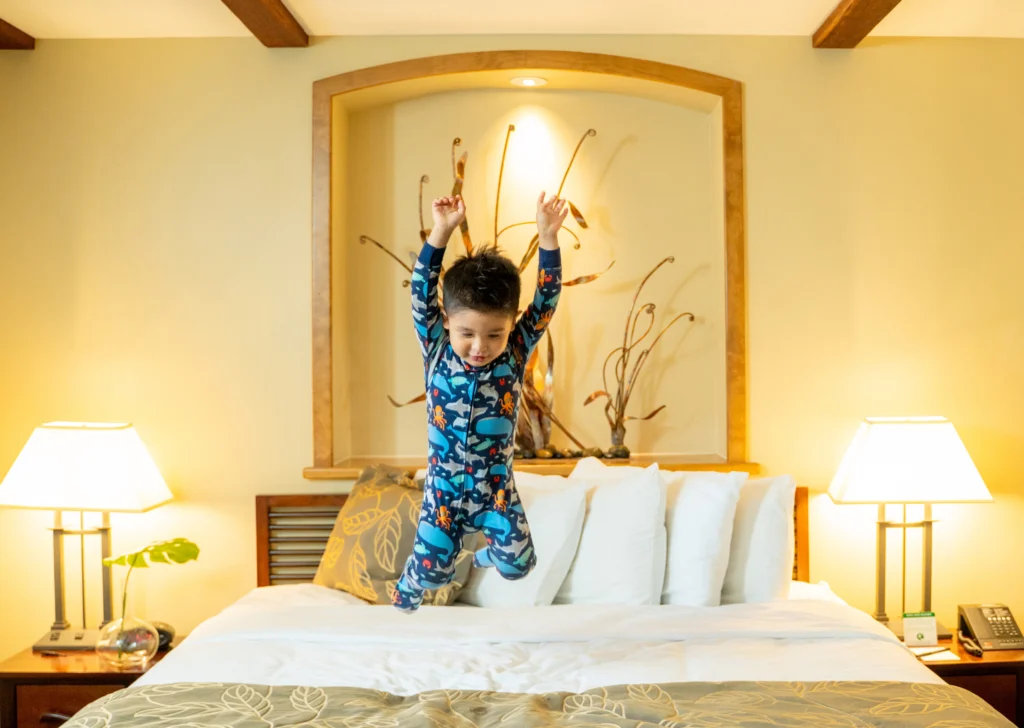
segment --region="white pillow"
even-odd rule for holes
[[[667,567],[661,603],[691,606],[719,606],[730,557],[730,548],[741,487],[748,477],[746,472],[723,473],[707,471],[680,472],[662,471],[661,475],[666,482]]]
[[[740,489],[748,477],[746,472],[721,473],[710,471],[660,471],[660,476],[666,487],[666,525],[667,535],[666,572],[660,603],[693,606],[719,606],[729,558],[733,526]],[[609,466],[594,457],[581,460],[572,475],[608,477],[615,473],[641,473],[641,468],[630,466]]]
[[[576,553],[584,521],[586,506],[586,494],[583,485],[569,483],[567,479],[559,476],[540,476],[523,473],[515,473],[515,484],[529,524],[538,562],[533,570],[524,578],[510,581],[501,577],[494,568],[474,568],[459,600],[479,607],[549,606],[564,580]]]
[[[792,575],[794,556],[794,504],[796,483],[790,475],[750,480],[741,487],[732,536],[729,561],[722,593],[721,604],[761,602],[787,598]]]
[[[587,485],[587,513],[575,559],[554,600],[555,604],[620,604],[635,605],[658,604],[664,580],[666,551],[665,510],[665,489],[655,464],[637,473],[621,468],[608,468],[598,474],[583,475],[589,466],[580,461],[569,480]]]
[[[645,472],[645,468],[634,466],[609,466],[604,460],[593,457],[587,457],[579,460],[569,477],[576,478],[622,479],[631,476],[637,476]],[[656,464],[649,467],[657,467]]]
[[[797,600],[828,601],[844,604],[847,603],[833,591],[828,583],[823,581],[813,584],[801,581],[793,580],[790,584],[787,598],[791,601]]]

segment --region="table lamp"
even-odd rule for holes
[[[868,418],[861,424],[834,477],[828,492],[833,501],[840,504],[878,504],[876,560],[876,604],[874,617],[901,635],[901,624],[891,624],[885,612],[886,535],[889,528],[903,529],[903,612],[906,612],[906,533],[909,528],[922,528],[923,580],[922,591],[923,611],[931,612],[932,564],[932,526],[931,505],[937,503],[971,503],[992,501],[992,497],[951,422],[944,417],[905,417],[901,418]],[[917,522],[906,522],[906,504],[924,504],[923,518]],[[890,522],[886,516],[886,504],[904,505],[903,522]],[[950,631],[937,622],[938,639],[951,638]]]
[[[121,423],[50,422],[36,428],[0,485],[0,507],[55,510],[53,540],[55,619],[50,631],[34,645],[33,650],[89,650],[95,648],[98,630],[85,630],[85,591],[84,536],[100,535],[102,558],[111,556],[109,513],[114,512],[143,512],[167,502],[173,497],[132,424]],[[82,541],[82,629],[72,629],[65,615],[63,538],[69,535],[78,535]],[[97,512],[103,514],[100,527],[85,530],[81,514],[79,530],[64,529],[62,511]],[[109,566],[102,566],[103,625],[112,620],[111,570]]]

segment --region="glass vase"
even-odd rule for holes
[[[157,630],[149,623],[130,614],[106,624],[100,630],[96,650],[101,659],[113,666],[122,669],[145,669],[159,648],[159,636]]]

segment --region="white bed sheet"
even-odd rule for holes
[[[258,588],[198,627],[186,640],[137,681],[136,685],[224,682],[266,685],[341,686],[372,688],[404,696],[434,689],[491,690],[524,693],[583,690],[615,684],[753,680],[786,681],[883,680],[940,683],[890,632],[864,613],[849,606],[826,588],[802,588],[787,601],[700,608],[673,606],[564,605],[503,610],[456,606],[423,608],[410,616],[388,606],[370,606],[344,593],[309,584]]]

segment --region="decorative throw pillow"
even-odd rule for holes
[[[342,590],[374,604],[390,604],[393,589],[412,551],[423,498],[422,486],[418,485],[402,470],[382,465],[367,467],[360,476],[339,513],[314,579],[314,584]],[[455,576],[452,582],[440,590],[425,592],[423,604],[440,606],[452,603],[468,580],[472,565],[474,540],[467,539],[465,547],[456,558]]]

